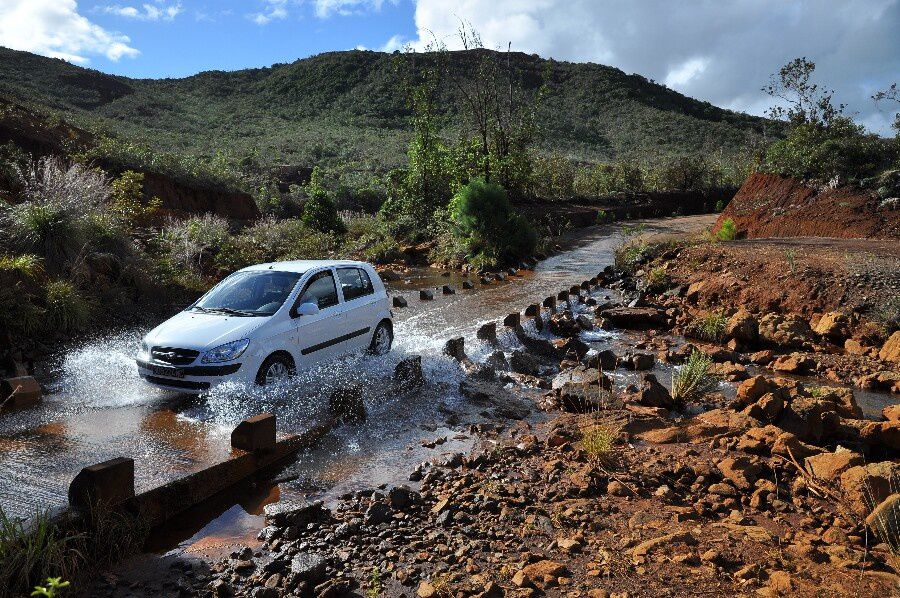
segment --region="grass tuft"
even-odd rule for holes
[[[696,329],[698,337],[709,342],[720,342],[724,339],[728,319],[723,310],[719,310],[706,313],[696,321]]]
[[[586,426],[581,432],[581,442],[590,462],[595,466],[610,467],[614,467],[618,461],[618,451],[615,445],[617,435],[614,430],[607,426],[598,424]]]
[[[698,351],[694,351],[683,365],[678,367],[673,371],[671,396],[677,401],[682,402],[701,397],[711,391],[717,385],[717,378],[710,373],[712,361],[710,357]]]

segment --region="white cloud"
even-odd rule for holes
[[[248,15],[257,25],[265,25],[273,21],[286,19],[288,15],[288,0],[264,0],[265,7],[262,11]]]
[[[397,50],[401,50],[407,45],[408,41],[404,39],[404,37],[398,34],[391,37],[379,50],[383,52],[393,52]]]
[[[1,0],[0,5],[0,45],[19,50],[24,50],[81,64],[89,63],[89,55],[102,55],[113,61],[138,55],[139,51],[131,46],[127,36],[106,30],[79,14],[76,0]]]
[[[869,95],[900,77],[900,0],[699,0],[688,2],[660,0],[459,0],[450,8],[444,0],[415,0],[416,47],[422,47],[435,37],[454,49],[460,47],[456,34],[461,19],[472,24],[488,47],[505,49],[510,41],[513,49],[563,60],[598,62],[656,79],[683,93],[726,107],[760,114],[771,102],[760,90],[772,73],[794,57],[805,56],[817,63],[816,80],[836,89],[835,100],[846,103],[871,129],[888,134],[887,118],[879,117]]]
[[[371,10],[380,10],[386,1],[396,5],[399,0],[315,0],[314,4],[316,16],[320,18],[326,18],[334,14],[345,16],[355,14],[361,14]]]
[[[104,6],[99,9],[103,12],[126,18],[149,21],[157,21],[161,20],[170,21],[183,12],[182,3],[166,4],[158,0],[156,4],[143,3],[140,7],[129,5],[121,5],[117,4]]]

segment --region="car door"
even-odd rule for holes
[[[297,343],[302,362],[307,365],[331,358],[338,354],[347,332],[347,325],[337,288],[333,271],[327,268],[313,274],[307,281],[298,296],[291,313],[295,323]],[[314,315],[297,315],[297,308],[304,303],[315,303],[319,309],[319,313]]]
[[[336,270],[343,297],[345,315],[349,332],[353,337],[349,340],[348,349],[353,350],[360,350],[368,347],[376,322],[377,299],[374,288],[369,276],[364,269],[357,267],[338,267]]]

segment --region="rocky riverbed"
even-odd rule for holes
[[[207,567],[175,562],[170,577],[159,585],[112,581],[97,589],[116,595],[149,589],[191,595],[278,597],[285,596],[680,596],[684,595],[885,596],[898,594],[897,553],[900,524],[900,409],[888,405],[876,421],[864,418],[853,389],[836,381],[897,391],[896,335],[863,336],[876,322],[835,304],[811,318],[803,311],[764,309],[721,302],[723,324],[715,339],[694,340],[708,307],[703,280],[685,281],[677,276],[691,250],[667,248],[648,257],[630,276],[609,268],[592,280],[526,309],[527,327],[520,315],[504,321],[518,341],[518,349],[499,349],[480,362],[468,359],[462,338],[449,341],[446,350],[467,374],[459,390],[484,411],[483,422],[468,427],[477,442],[470,454],[448,453],[413,469],[406,484],[357,490],[329,503],[294,501],[269,504],[257,546],[241,548]],[[659,363],[682,369],[699,354],[716,381],[701,393],[684,396],[648,371]],[[629,332],[627,351],[592,351],[589,333],[614,328]],[[478,338],[492,343],[497,324],[479,329]],[[848,340],[868,338],[867,350],[854,354]],[[595,288],[614,289],[619,300],[588,292]],[[787,278],[772,284],[787,294],[794,284]],[[669,274],[663,285],[652,272],[659,267]],[[426,441],[438,453],[445,438]]]

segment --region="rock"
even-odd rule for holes
[[[530,354],[519,350],[514,350],[510,356],[509,361],[510,369],[515,372],[535,376],[539,375],[540,365],[537,359]]]
[[[837,481],[843,472],[852,467],[865,464],[862,456],[852,451],[840,448],[833,453],[829,452],[823,452],[819,454],[807,457],[805,460],[805,465],[808,471],[814,476],[822,480],[832,483]]]
[[[764,376],[758,375],[750,378],[742,382],[738,387],[734,406],[738,409],[746,407],[757,402],[762,396],[775,390],[777,390],[777,386]]]
[[[627,353],[622,361],[626,368],[634,370],[649,370],[653,368],[655,364],[655,358],[653,354],[636,352]]]
[[[548,328],[551,333],[557,336],[566,338],[576,336],[580,330],[576,321],[568,311],[551,315],[548,324]]]
[[[821,449],[803,442],[793,434],[789,432],[783,432],[777,436],[771,447],[771,455],[795,459],[799,462],[807,457],[821,452]]]
[[[367,510],[364,517],[364,523],[368,526],[377,526],[388,522],[392,519],[393,511],[388,505],[382,502],[373,502]]]
[[[393,509],[399,509],[401,510],[419,502],[420,498],[419,493],[415,492],[405,485],[392,487],[388,494],[388,502]]]
[[[265,524],[281,527],[296,526],[304,526],[310,523],[324,521],[330,517],[330,511],[324,507],[321,501],[310,502],[302,501],[283,501],[269,504],[264,507]]]
[[[812,345],[814,339],[813,332],[807,321],[795,315],[785,315],[774,313],[769,313],[762,317],[759,323],[759,334],[762,341],[771,345],[784,348],[799,349]]]
[[[793,595],[795,586],[791,574],[786,571],[773,571],[769,573],[768,586],[777,596],[789,596]]]
[[[775,421],[781,414],[784,407],[784,402],[780,393],[773,393],[769,392],[762,396],[759,400],[744,411],[748,415],[762,421]]]
[[[879,351],[879,358],[883,361],[891,362],[900,364],[900,330],[897,330],[892,334]]]
[[[838,344],[842,342],[846,339],[850,332],[850,319],[846,314],[839,312],[828,312],[821,317],[814,328],[814,332]]]
[[[852,355],[863,356],[869,353],[870,349],[871,348],[854,339],[847,339],[844,343],[844,349],[847,354]]]
[[[419,598],[433,598],[438,595],[437,591],[434,586],[430,583],[426,581],[421,581],[416,591],[416,596]]]
[[[583,314],[579,314],[575,319],[576,323],[581,330],[593,330],[594,326],[592,320],[587,316]]]
[[[294,557],[291,562],[291,572],[295,577],[297,581],[304,581],[314,583],[321,581],[324,577],[327,565],[327,561],[323,555],[317,553],[301,552]]]
[[[778,422],[778,426],[796,436],[803,441],[817,443],[823,438],[825,427],[822,414],[826,411],[821,401],[813,398],[796,397],[786,405]]]
[[[840,477],[840,485],[848,505],[854,512],[863,517],[867,516],[875,506],[879,504],[892,494],[892,482],[900,473],[900,464],[884,461],[861,466],[854,466],[843,472]]]
[[[581,541],[576,538],[564,538],[557,540],[557,547],[565,552],[572,553],[578,552],[582,549],[583,545]]]
[[[671,409],[674,405],[674,401],[669,392],[657,379],[654,374],[642,374],[640,387],[637,394],[637,400],[640,404],[652,407],[659,407],[667,409]]]
[[[745,309],[740,309],[728,319],[725,330],[726,338],[734,339],[747,346],[751,346],[757,342],[759,334],[759,324],[756,318]]]
[[[895,451],[900,450],[900,421],[895,421],[876,422],[872,422],[864,426],[860,431],[860,435],[863,441],[871,445],[876,446]]]
[[[666,546],[675,543],[681,543],[694,544],[697,542],[690,533],[684,532],[676,532],[641,542],[632,551],[632,557],[636,559],[647,556],[650,552],[658,548]]]
[[[751,363],[764,366],[769,364],[774,358],[774,353],[770,350],[760,350],[752,353],[749,357]]]
[[[879,539],[886,542],[891,541],[896,542],[898,531],[900,531],[900,493],[893,493],[880,502],[872,511],[866,519],[866,524],[875,531]]]
[[[393,379],[394,383],[394,391],[398,393],[404,393],[413,391],[422,387],[425,381],[420,356],[414,356],[401,360],[395,368]]]
[[[362,384],[355,382],[350,382],[334,389],[329,396],[329,411],[334,417],[342,419],[345,423],[360,423],[366,421],[366,410],[363,398],[363,389]]]
[[[882,415],[886,420],[891,421],[900,421],[900,403],[892,405],[885,407],[882,411]]]
[[[557,578],[566,575],[566,567],[558,562],[547,560],[542,560],[527,565],[516,573],[513,577],[512,582],[519,587],[533,587],[539,589],[556,585]]]
[[[772,369],[779,372],[797,374],[803,374],[811,372],[815,369],[817,364],[815,360],[808,356],[797,353],[778,357],[772,365]]]
[[[392,296],[392,303],[393,307],[400,308],[405,308],[408,306],[408,302],[406,298],[402,296]]]
[[[620,328],[644,330],[656,328],[667,329],[669,328],[667,315],[661,310],[650,307],[620,307],[602,310],[600,316],[611,323],[615,326]]]
[[[457,337],[447,340],[444,346],[443,353],[448,356],[459,362],[466,361],[468,359],[465,353],[465,341],[464,337]]]
[[[716,465],[725,478],[735,484],[739,489],[748,490],[752,488],[763,468],[761,463],[755,458],[741,456],[734,458],[724,458]]]
[[[462,283],[462,288],[466,290],[470,290],[474,288],[474,283],[469,280],[464,280]]]
[[[829,402],[833,404],[837,412],[841,417],[853,419],[863,419],[863,413],[856,401],[853,390],[849,388],[839,387],[819,387],[820,392],[825,391],[820,397],[820,400]]]

